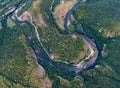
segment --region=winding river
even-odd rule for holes
[[[74,34],[81,37],[87,42],[90,47],[91,51],[91,55],[90,55],[83,60],[77,64],[75,64],[71,66],[56,64],[58,63],[50,59],[49,55],[46,53],[45,52],[46,52],[40,40],[41,39],[38,39],[40,37],[37,37],[38,41],[40,42],[42,48],[37,49],[37,51],[34,47],[34,45],[33,41],[34,43],[33,36],[34,33],[31,28],[30,31],[31,29],[31,34],[28,36],[26,36],[27,40],[29,41],[30,45],[34,52],[37,58],[39,58],[44,61],[50,65],[55,66],[53,67],[64,69],[70,71],[80,72],[89,68],[94,65],[95,62],[98,56],[98,52],[99,53],[95,43],[94,40],[93,40],[89,37],[82,33],[72,33],[69,31],[68,22],[70,21],[70,17],[72,13],[72,12],[77,5],[78,5],[78,0],[70,9],[67,13],[65,19],[65,30],[63,30],[67,33],[65,34]],[[11,16],[11,19],[18,24],[22,25],[22,24],[27,22],[22,22],[22,21],[18,19],[19,18],[15,16],[14,12],[19,9],[17,5],[16,9],[15,9],[12,11],[9,12],[13,14],[8,16]],[[29,26],[33,26],[36,31],[37,31],[37,29],[33,23],[30,23]],[[86,63],[85,60],[88,60]],[[48,57],[45,56],[48,55]],[[7,14],[9,14],[8,12]],[[42,52],[43,50],[44,52]]]

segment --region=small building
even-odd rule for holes
[[[57,57],[56,54],[52,53],[51,55],[50,53],[50,58],[53,59]]]

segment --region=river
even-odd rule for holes
[[[97,51],[94,51],[94,54],[96,54],[92,57],[88,59],[90,60],[87,62],[81,61],[79,64],[71,66],[68,66],[57,64],[58,63],[50,59],[49,55],[47,56],[46,57],[47,53],[45,51],[43,46],[42,46],[38,49],[37,50],[34,48],[34,44],[33,35],[30,34],[30,36],[26,36],[27,40],[29,41],[30,45],[34,52],[37,58],[39,58],[44,61],[50,65],[54,66],[58,68],[64,69],[70,71],[80,72],[89,68],[94,65],[95,61],[97,60],[98,54],[99,53],[95,43],[93,39],[92,39],[86,35],[82,33],[72,33],[69,31],[68,22],[70,21],[70,17],[72,13],[72,12],[74,9],[78,4],[78,2],[76,2],[70,9],[67,13],[65,19],[65,30],[66,34],[74,34],[78,36],[81,36],[90,46],[95,47],[93,48]],[[24,24],[27,22],[23,22],[16,17],[14,13],[14,11],[18,9],[19,9],[18,6],[18,4],[16,8],[15,6],[16,9],[15,10],[11,12],[10,10],[10,13],[12,13],[12,15],[10,14],[11,15],[11,19],[18,24],[21,25],[24,23]],[[34,26],[31,22],[31,24],[29,24],[29,26],[33,26],[34,27],[34,29],[36,29],[35,24]],[[30,29],[32,34],[34,33],[32,30],[32,29]],[[9,15],[8,12],[7,15]],[[42,44],[41,41],[40,44]],[[40,41],[39,39],[38,41]]]

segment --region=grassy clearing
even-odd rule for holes
[[[36,15],[40,14],[40,10],[39,6],[40,6],[42,0],[33,0],[32,6],[30,7],[28,11],[32,12],[33,14],[33,16],[38,16]]]
[[[8,27],[13,28],[11,27],[15,26],[15,23],[9,18],[8,17],[7,22]]]
[[[61,0],[60,4],[55,7],[55,11],[53,12],[55,20],[56,20],[56,22],[61,29],[64,29],[64,20],[65,16],[68,11],[76,1],[77,0]]]
[[[27,13],[30,13],[32,18],[33,18],[33,22],[35,22],[36,26],[38,26],[42,27],[46,26],[46,24],[44,20],[43,19],[42,11],[40,7],[40,6],[42,2],[42,0],[34,0],[32,6],[28,9]]]

